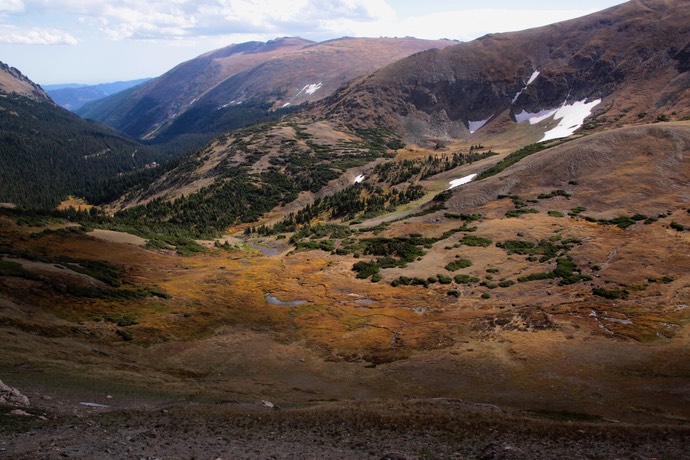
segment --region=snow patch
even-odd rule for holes
[[[536,113],[531,113],[524,110],[519,113],[514,115],[518,123],[526,121],[529,121],[530,124],[536,124],[554,115],[559,109],[546,109]]]
[[[571,136],[575,131],[581,127],[587,117],[590,116],[594,107],[601,103],[601,98],[587,103],[584,99],[569,104],[565,101],[560,108],[552,109],[545,109],[535,113],[529,113],[524,110],[517,114],[514,114],[515,118],[518,123],[527,121],[531,124],[536,124],[551,117],[555,120],[560,120],[557,126],[546,132],[540,142]]]
[[[359,174],[354,180],[354,183],[360,183],[364,181],[365,177],[363,174]]]
[[[102,404],[90,402],[80,402],[79,404],[83,406],[95,408],[106,408],[110,407],[110,406]]]
[[[540,74],[540,72],[535,70],[526,84],[515,96],[512,100],[512,104],[514,104],[520,96],[527,88],[531,83],[533,83]]]
[[[313,94],[322,87],[323,83],[319,82],[320,83],[306,85],[298,92],[296,96],[298,96],[303,92],[309,95]]]
[[[562,107],[555,112],[554,119],[560,120],[558,126],[546,132],[542,141],[544,141],[571,136],[575,131],[581,127],[587,117],[591,115],[592,109],[601,102],[601,98],[588,103],[584,100],[575,102],[569,105],[564,103]]]
[[[469,175],[458,179],[452,180],[449,183],[449,190],[454,188],[458,186],[466,184],[472,181],[477,175],[478,174],[471,174]]]
[[[477,121],[468,121],[469,128],[469,132],[472,134],[483,127],[491,118],[492,117],[486,118],[488,119]]]

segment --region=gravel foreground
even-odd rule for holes
[[[673,425],[631,425],[605,421],[582,421],[577,414],[563,413],[535,414],[507,412],[494,406],[466,403],[459,400],[421,400],[324,403],[307,407],[280,409],[265,401],[251,404],[232,401],[219,404],[172,404],[149,410],[110,411],[106,408],[89,407],[79,413],[55,413],[35,407],[21,411],[11,406],[0,407],[0,458],[23,459],[100,458],[125,459],[378,459],[397,460],[422,459],[686,459],[690,443],[690,427]]]

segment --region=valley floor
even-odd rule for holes
[[[94,232],[69,222],[5,210],[0,216],[0,380],[30,397],[30,407],[0,409],[0,458],[470,458],[495,459],[581,458],[686,459],[690,436],[690,214],[687,193],[688,164],[676,135],[690,136],[686,126],[624,130],[528,157],[511,171],[463,186],[448,196],[443,208],[400,209],[394,222],[327,223],[300,229],[300,237],[244,235],[241,228],[223,241],[207,242],[203,252],[160,244],[113,232]],[[477,165],[465,165],[440,177],[431,189],[440,192],[451,177],[465,177]],[[629,155],[615,143],[636,139],[656,155]],[[622,173],[599,166],[617,152]],[[636,177],[640,193],[628,192],[629,174]]]

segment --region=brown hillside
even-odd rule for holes
[[[297,50],[314,42],[298,38],[282,38],[267,42],[249,42],[230,46],[204,54],[194,59],[180,64],[164,74],[134,89],[120,93],[84,106],[78,113],[83,117],[96,119],[134,136],[143,137],[159,128],[164,123],[190,106],[195,100],[225,79],[238,73],[243,72],[274,57]]]
[[[202,102],[211,101],[219,105],[233,100],[238,102],[252,98],[261,97],[273,102],[275,108],[311,101],[319,100],[331,94],[346,82],[356,77],[369,74],[387,64],[424,50],[449,46],[455,42],[444,40],[430,41],[411,38],[343,38],[306,46],[297,52],[277,57],[251,70],[248,74],[229,79],[207,94]]]
[[[25,76],[17,69],[0,62],[0,92],[9,94],[14,93],[39,101],[52,103],[51,99],[40,86],[34,83]]]
[[[603,100],[594,109],[595,125],[615,126],[653,120],[660,116],[689,116],[688,69],[688,42],[690,38],[690,3],[677,0],[636,0],[585,17],[521,32],[488,35],[472,42],[419,54],[392,64],[373,75],[341,90],[321,109],[325,115],[360,125],[381,124],[406,132],[409,140],[436,138],[469,138],[469,122],[491,119],[475,136],[500,133],[514,125],[515,115],[522,112],[535,113],[579,101]],[[543,128],[532,136],[532,141],[538,141],[548,126],[539,124]]]
[[[276,108],[290,104],[294,105],[328,96],[345,82],[355,77],[366,75],[396,60],[427,49],[447,46],[454,43],[446,40],[433,41],[410,38],[346,38],[317,43],[297,38],[281,38],[266,43],[252,42],[232,46],[203,55],[179,65],[163,75],[135,89],[87,105],[78,112],[84,117],[97,119],[136,137],[154,137],[158,131],[188,110],[201,107],[212,112],[233,105],[238,105],[249,99],[272,102]]]
[[[666,211],[670,205],[690,203],[690,157],[688,153],[690,142],[690,123],[664,123],[616,129],[580,138],[531,156],[493,177],[467,185],[456,191],[448,202],[448,207],[454,211],[474,209],[496,199],[497,195],[535,195],[557,189],[571,189],[577,191],[578,204],[594,212],[614,211],[632,214],[639,213],[654,215]]]

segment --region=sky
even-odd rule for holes
[[[294,36],[319,41],[347,36],[370,37],[396,37],[413,36],[418,38],[468,41],[489,33],[522,30],[589,14],[625,2],[621,0],[421,0],[0,0],[0,61],[17,68],[38,84],[84,83],[89,84],[119,81],[158,76],[180,63],[212,50],[233,44],[254,40],[265,41],[284,36]]]

